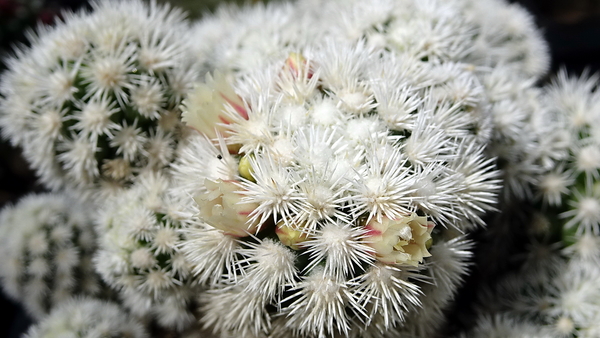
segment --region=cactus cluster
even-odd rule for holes
[[[304,0],[221,8],[191,25],[180,10],[140,0],[95,0],[88,11],[64,13],[53,27],[41,26],[29,36],[29,46],[18,46],[0,80],[0,124],[2,136],[21,148],[45,187],[55,193],[30,196],[0,213],[0,276],[4,290],[41,322],[30,330],[26,338],[61,336],[94,337],[206,337],[282,338],[440,336],[444,329],[461,327],[459,322],[446,323],[448,312],[474,261],[496,266],[522,263],[515,276],[479,275],[487,284],[480,289],[475,321],[460,337],[598,337],[600,260],[600,97],[595,76],[572,77],[563,72],[551,84],[540,86],[549,64],[548,50],[528,13],[518,6],[499,0]],[[523,222],[505,222],[517,213]]]

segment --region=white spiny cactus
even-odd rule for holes
[[[544,202],[554,213],[559,213],[559,217],[565,220],[563,229],[572,233],[600,235],[600,164],[600,97],[597,90],[598,76],[569,77],[565,71],[561,71],[553,83],[546,88],[544,97],[548,106],[558,118],[558,123],[564,131],[565,147],[568,155],[557,161],[553,169],[545,172],[541,175],[538,185],[538,191]]]
[[[162,326],[182,330],[194,321],[193,312],[189,310],[195,296],[195,289],[191,284],[190,275],[190,265],[177,246],[181,236],[179,232],[180,220],[176,206],[169,201],[165,193],[170,183],[169,178],[162,173],[148,172],[139,176],[138,180],[130,189],[111,199],[107,200],[99,212],[97,230],[100,235],[99,248],[95,257],[96,269],[108,284],[118,290],[125,305],[135,314],[141,316],[149,316]]]
[[[145,338],[149,336],[148,333],[141,323],[136,320],[116,304],[92,298],[77,298],[69,299],[60,305],[38,323],[32,326],[23,337],[30,338],[73,337],[88,338],[103,337],[126,338]]]
[[[184,102],[184,122],[202,134],[191,137],[174,165],[172,197],[187,206],[189,218],[185,223],[182,250],[191,262],[196,279],[211,289],[200,298],[204,324],[221,333],[259,336],[284,332],[305,337],[380,333],[404,322],[405,316],[422,305],[421,279],[435,284],[438,278],[452,281],[440,294],[435,311],[450,298],[465,269],[469,246],[457,245],[467,252],[449,260],[449,266],[429,266],[430,247],[447,227],[467,231],[482,224],[481,216],[493,207],[498,186],[493,161],[483,154],[486,138],[477,133],[487,117],[482,105],[486,100],[475,76],[464,65],[447,62],[445,66],[408,59],[393,53],[381,53],[362,43],[353,44],[332,40],[322,44],[307,45],[300,51],[288,48],[288,56],[232,79],[219,71],[196,88]],[[465,96],[436,95],[454,77],[466,78],[470,85]],[[413,62],[417,74],[404,74],[405,62]],[[235,312],[223,306],[219,297],[227,297]],[[439,73],[433,82],[424,75]]]
[[[556,245],[552,246],[544,245],[539,247],[545,255],[539,255],[532,251],[523,269],[504,278],[498,285],[491,289],[490,295],[482,302],[478,312],[481,317],[475,329],[466,337],[495,337],[506,336],[505,332],[513,332],[523,337],[529,337],[517,325],[509,330],[510,323],[518,319],[526,326],[537,329],[545,337],[596,337],[600,331],[598,323],[600,311],[600,287],[596,284],[600,274],[600,253],[597,248],[600,239],[591,233],[571,240],[573,244],[561,251],[556,250]],[[495,308],[488,305],[495,304]]]
[[[4,207],[0,215],[0,251],[3,257],[0,268],[0,276],[4,290],[9,296],[22,303],[29,314],[38,319],[47,313],[57,304],[73,295],[99,295],[103,290],[99,276],[95,274],[92,259],[96,249],[95,234],[91,217],[91,206],[83,204],[64,194],[28,195],[13,206]]]
[[[594,337],[600,334],[599,318],[600,314],[600,288],[597,283],[600,273],[600,252],[598,248],[600,241],[600,225],[598,183],[600,166],[597,162],[597,154],[600,150],[599,135],[598,95],[596,91],[598,80],[596,76],[569,77],[565,71],[561,71],[553,82],[543,89],[542,101],[553,118],[544,121],[556,130],[561,130],[560,137],[555,134],[547,134],[539,140],[550,148],[562,150],[550,162],[551,166],[537,173],[534,188],[537,200],[535,205],[540,209],[531,217],[532,221],[524,230],[530,237],[525,261],[521,270],[506,277],[485,296],[480,307],[481,320],[468,337],[507,336],[509,332],[526,337],[531,328],[537,329],[545,337]],[[497,304],[494,308],[485,304]]]
[[[187,27],[183,12],[153,2],[146,4],[141,1],[106,0],[92,2],[93,12],[65,13],[54,27],[40,26],[29,38],[30,47],[19,47],[13,57],[7,60],[8,69],[0,80],[0,124],[3,136],[16,145],[23,147],[25,156],[37,173],[43,183],[53,189],[68,186],[81,188],[82,193],[93,194],[91,188],[97,188],[103,184],[128,184],[141,169],[161,169],[172,161],[175,148],[181,135],[179,104],[197,76],[200,55],[196,55],[186,39]]]

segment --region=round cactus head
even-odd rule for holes
[[[152,2],[111,0],[92,2],[93,12],[65,13],[64,18],[52,27],[40,26],[30,38],[30,46],[18,49],[15,56],[8,60],[8,69],[0,81],[0,123],[3,135],[16,145],[23,147],[25,156],[45,184],[52,188],[71,186],[88,189],[97,187],[103,183],[123,185],[129,183],[136,174],[146,169],[153,170],[163,168],[172,160],[181,132],[179,125],[179,107],[182,97],[190,88],[196,74],[199,56],[195,55],[186,38],[187,25],[182,12]]]

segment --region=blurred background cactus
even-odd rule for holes
[[[72,197],[64,194],[49,194],[31,195],[24,198],[16,205],[4,208],[0,214],[0,250],[3,256],[0,277],[3,291],[16,300],[22,303],[29,315],[36,319],[44,317],[54,306],[74,295],[108,296],[106,287],[96,273],[92,261],[96,248],[96,237],[90,212],[92,206],[81,203]]]
[[[182,11],[166,7],[144,6],[141,1],[125,2],[105,2],[94,3],[91,14],[80,12],[73,14],[65,13],[52,29],[40,27],[27,39],[31,46],[17,49],[14,57],[7,59],[8,70],[4,73],[0,84],[2,115],[0,122],[3,136],[23,148],[26,159],[36,171],[41,182],[52,189],[75,187],[90,193],[105,186],[122,186],[130,183],[136,174],[144,170],[157,170],[166,166],[171,160],[181,135],[178,107],[183,97],[191,87],[199,70],[201,55],[193,55],[193,48],[187,48],[187,23]]]
[[[24,337],[29,338],[62,337],[79,337],[83,338],[102,337],[127,338],[143,338],[149,335],[142,324],[127,313],[116,304],[87,297],[80,297],[67,300],[52,311],[48,316],[28,330]]]
[[[540,174],[535,186],[537,198],[530,210],[532,222],[523,230],[528,236],[521,255],[522,265],[518,272],[512,272],[481,294],[480,323],[473,336],[482,337],[505,329],[516,321],[544,330],[547,337],[593,337],[600,334],[598,319],[600,315],[600,289],[595,282],[600,274],[600,251],[598,247],[600,240],[600,200],[598,179],[600,172],[600,146],[599,142],[600,124],[598,85],[598,77],[585,74],[578,76],[569,75],[562,69],[544,89],[543,101],[556,117],[555,123],[560,126],[563,134],[560,141],[567,152],[553,167]],[[492,325],[486,324],[492,317],[503,318]],[[494,295],[510,295],[500,301]],[[499,305],[490,308],[483,305],[491,302]]]

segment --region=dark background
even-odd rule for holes
[[[552,69],[551,74],[563,66],[572,74],[579,74],[587,69],[593,73],[600,71],[600,0],[521,0],[516,2],[521,4],[534,14],[537,23],[549,44],[552,58]],[[10,52],[13,44],[25,41],[24,31],[33,28],[39,21],[50,25],[63,8],[74,10],[87,7],[87,1],[81,0],[0,0],[0,77],[4,67],[1,59]],[[0,140],[0,210],[6,203],[14,203],[20,197],[30,192],[43,191],[42,187],[36,185],[35,176],[21,156],[19,150],[12,147],[5,140]],[[31,323],[20,307],[0,294],[0,337],[18,337]],[[187,9],[192,17],[199,17],[202,12],[215,7],[220,0],[160,0]],[[470,297],[461,296],[460,300],[466,307],[469,302]],[[229,2],[243,2],[239,0],[229,0]],[[461,329],[455,326],[451,331]],[[549,76],[543,81],[549,81]]]

